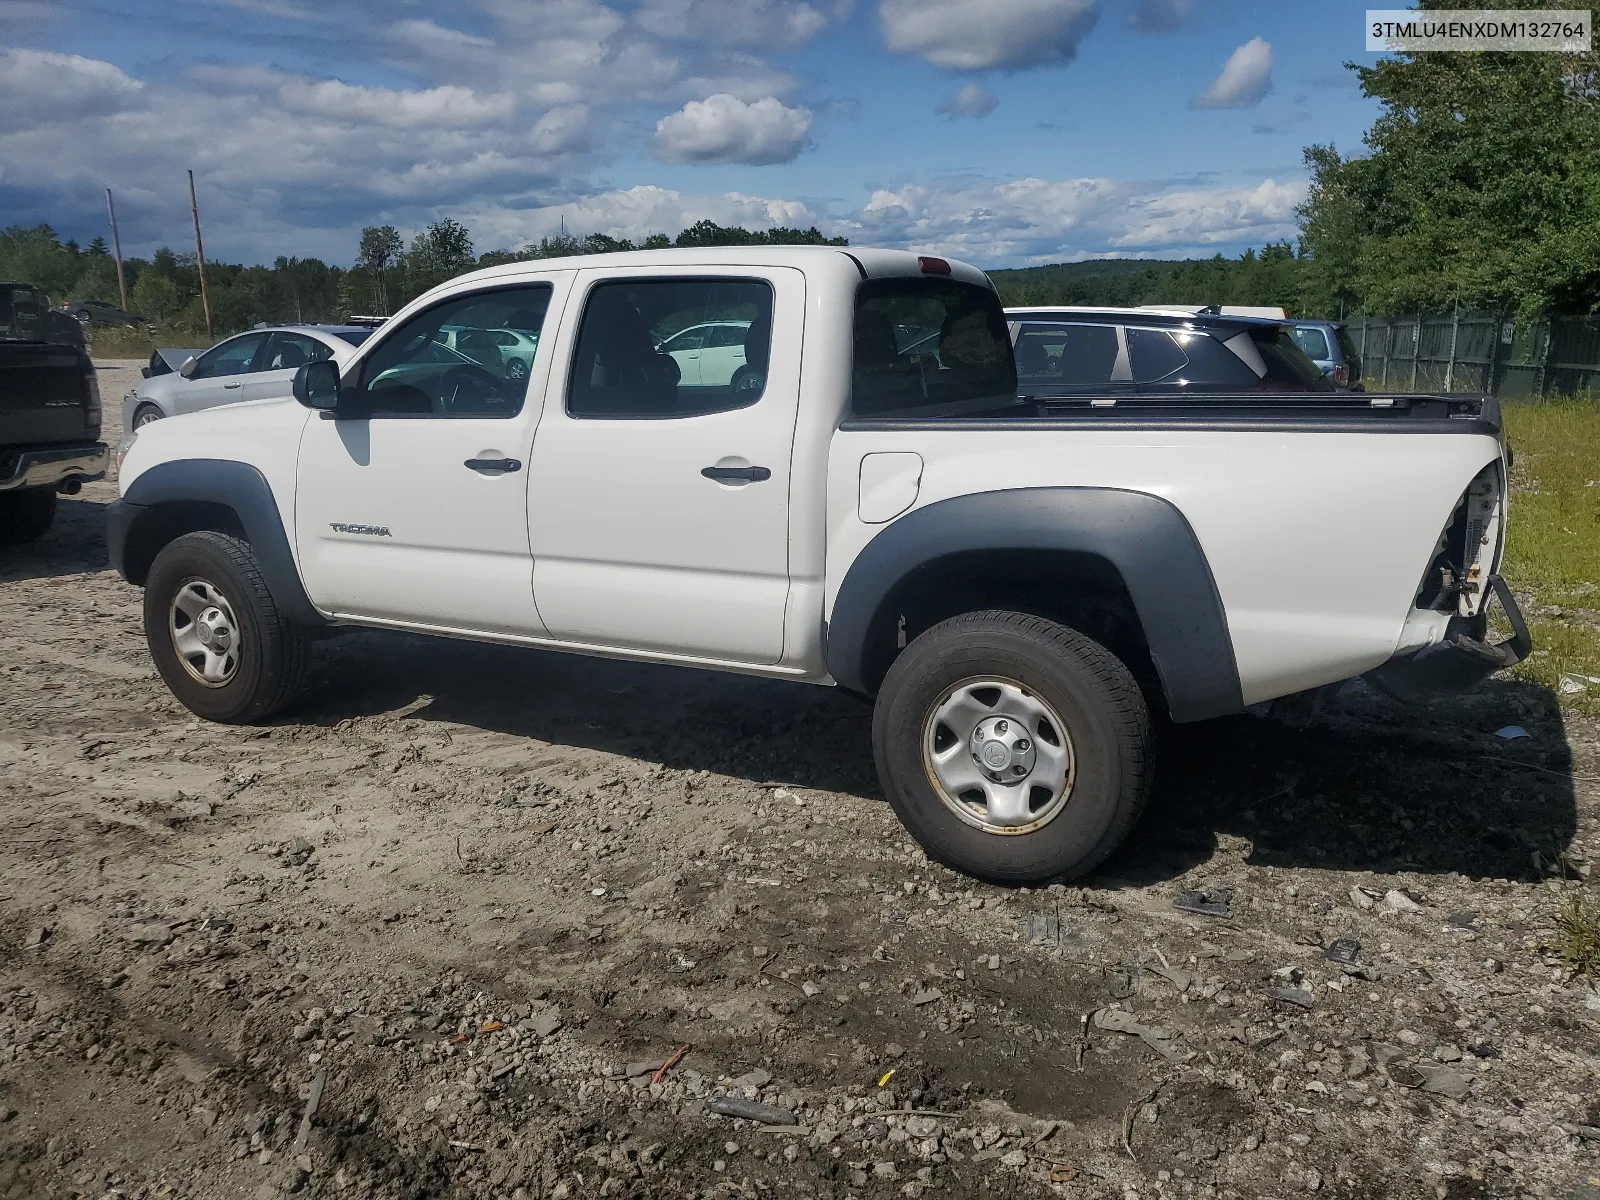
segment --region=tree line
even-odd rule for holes
[[[206,262],[206,284],[217,334],[245,329],[259,322],[292,323],[336,322],[353,315],[388,315],[437,284],[469,270],[516,261],[670,247],[760,245],[845,245],[845,238],[828,239],[817,228],[752,230],[702,220],[671,237],[657,233],[637,244],[603,234],[547,236],[518,250],[496,249],[477,254],[468,228],[447,217],[420,231],[408,245],[394,225],[363,229],[354,266],[343,268],[318,259],[279,256],[271,266]],[[44,291],[54,305],[86,298],[120,304],[116,265],[104,238],[97,237],[87,246],[61,239],[49,224],[0,230],[0,280],[30,284]],[[123,262],[129,310],[169,332],[203,337],[206,327],[195,255],[162,247],[150,258],[128,257]]]

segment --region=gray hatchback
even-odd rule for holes
[[[1337,321],[1313,320],[1295,320],[1290,323],[1290,335],[1299,348],[1313,361],[1335,387],[1354,391],[1364,391],[1362,380],[1362,362],[1345,324]]]

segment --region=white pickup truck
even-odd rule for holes
[[[1470,685],[1527,653],[1527,634],[1500,579],[1507,452],[1492,398],[1270,393],[1165,397],[1020,398],[1008,321],[985,274],[959,262],[875,249],[761,248],[648,252],[510,264],[454,279],[410,304],[345,363],[311,362],[294,379],[294,397],[242,403],[147,426],[126,451],[108,530],[112,564],[143,588],[148,647],[165,682],[191,711],[220,722],[259,721],[291,699],[319,627],[380,627],[739,672],[845,689],[875,702],[871,738],[884,793],[929,855],[981,878],[1017,884],[1073,877],[1103,861],[1138,819],[1150,779],[1152,714],[1196,722],[1368,673],[1396,694]],[[674,337],[704,326],[740,331],[738,370],[686,373]],[[449,350],[463,330],[518,331],[538,348],[516,373]],[[1518,635],[1500,646],[1487,643],[1485,601],[1496,592]]]

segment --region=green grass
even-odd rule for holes
[[[1506,428],[1514,453],[1507,548],[1502,570],[1515,591],[1530,600],[1529,622],[1537,650],[1514,673],[1557,690],[1564,705],[1600,714],[1600,685],[1588,685],[1583,692],[1559,692],[1564,675],[1572,688],[1577,676],[1600,676],[1600,398],[1586,395],[1505,407]]]
[[[1600,905],[1590,896],[1580,892],[1569,897],[1557,918],[1559,934],[1556,947],[1573,977],[1585,976],[1600,978]]]

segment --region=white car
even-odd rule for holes
[[[681,386],[716,388],[735,386],[735,377],[747,366],[745,341],[751,325],[749,321],[724,321],[693,325],[669,337],[658,349],[668,354],[679,364]]]
[[[305,363],[329,358],[342,366],[373,331],[370,327],[333,325],[296,325],[254,329],[222,341],[183,363],[177,371],[149,375],[123,397],[123,433],[130,433],[157,420],[239,401],[290,396],[295,371]]]
[[[1083,874],[1105,859],[1137,821],[1151,781],[1153,712],[1194,723],[1364,675],[1396,696],[1466,687],[1529,653],[1528,632],[1498,571],[1504,545],[1506,460],[1497,402],[1489,396],[1301,395],[1248,390],[1197,395],[1072,394],[1046,406],[1020,396],[1007,316],[983,271],[941,258],[885,250],[766,246],[669,250],[519,262],[457,277],[410,303],[349,360],[300,367],[292,399],[245,404],[141,429],[120,467],[121,497],[106,514],[110,563],[144,591],[144,630],[155,667],[182,704],[211,721],[258,722],[291,701],[320,629],[375,627],[734,672],[843,689],[876,705],[862,721],[888,801],[930,856],[984,879],[1026,885]],[[758,387],[708,387],[685,379],[670,341],[710,315],[738,327]],[[511,380],[437,342],[448,329],[539,328],[539,350],[526,379]],[[1508,643],[1487,640],[1491,595],[1515,630]]]
[[[516,329],[479,329],[457,326],[442,328],[436,336],[437,341],[476,363],[509,380],[525,380],[537,353],[539,332]]]

